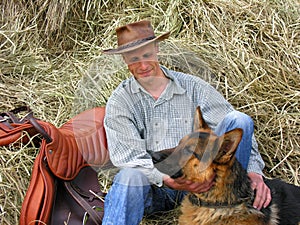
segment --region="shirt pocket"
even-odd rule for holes
[[[147,138],[146,140],[147,150],[153,151],[157,151],[177,146],[181,138],[192,131],[193,118],[189,117],[178,118],[174,118],[170,117],[171,118],[154,118],[149,121],[148,127],[149,129],[147,133]]]

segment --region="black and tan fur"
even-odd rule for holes
[[[174,178],[184,175],[188,179],[194,181],[203,182],[210,179],[215,173],[215,184],[209,191],[199,194],[193,193],[189,193],[182,202],[181,213],[179,220],[179,225],[224,225],[226,224],[251,225],[298,224],[300,211],[300,188],[278,180],[265,180],[272,190],[273,198],[272,203],[266,208],[259,211],[252,206],[254,200],[255,194],[251,188],[250,180],[246,172],[235,158],[235,152],[242,136],[242,129],[237,129],[230,131],[219,137],[214,134],[202,118],[200,108],[197,109],[194,126],[194,132],[184,137],[176,149],[172,149],[153,154],[153,159],[158,169]],[[292,195],[287,200],[287,195],[292,191],[295,195],[295,201]],[[281,206],[285,203],[285,209]],[[277,186],[277,189],[271,187]]]

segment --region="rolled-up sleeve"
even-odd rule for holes
[[[263,169],[265,166],[265,164],[258,150],[258,145],[256,140],[253,134],[252,139],[252,147],[249,162],[247,170],[248,174],[250,172],[254,172],[261,175],[265,175],[263,173]]]

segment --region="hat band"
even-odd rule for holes
[[[122,45],[117,48],[118,51],[126,49],[126,48],[130,48],[134,46],[139,45],[147,41],[151,40],[155,38],[155,36],[151,36],[149,37],[135,41],[129,43],[125,45]]]

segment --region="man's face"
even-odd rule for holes
[[[157,57],[158,48],[156,44],[155,43],[151,43],[138,49],[125,53],[123,55],[124,60],[127,65],[129,70],[137,80],[142,79],[148,79],[151,77],[158,76],[160,72],[160,69]]]

